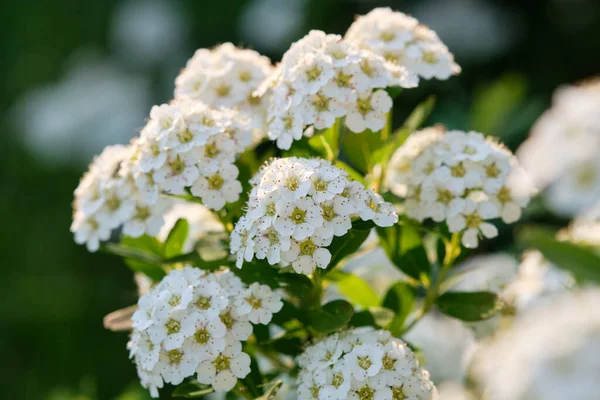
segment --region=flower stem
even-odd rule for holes
[[[439,274],[433,278],[432,282],[428,289],[423,306],[417,313],[415,317],[402,331],[403,334],[407,332],[415,326],[426,314],[431,308],[439,295],[440,288],[443,282],[444,282],[456,259],[460,254],[460,233],[453,233],[450,241],[446,243],[446,253]]]

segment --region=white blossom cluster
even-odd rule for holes
[[[597,376],[600,369],[600,293],[597,289],[587,289],[579,292],[565,292],[549,299],[516,318],[510,329],[499,334],[476,355],[474,366],[475,375],[483,386],[486,398],[498,400],[516,400],[533,399],[542,400],[587,399],[595,398],[600,391],[600,381]]]
[[[429,378],[429,373],[419,366],[414,354],[403,341],[395,338],[387,331],[364,327],[333,334],[306,349],[297,359],[300,368],[299,377],[298,399],[340,400],[344,399],[363,400],[382,400],[386,399],[401,400],[431,400],[438,399],[437,390]]]
[[[266,111],[262,99],[253,93],[273,69],[270,60],[253,50],[236,48],[232,43],[225,43],[212,49],[198,49],[192,58],[188,60],[186,67],[175,80],[175,99],[200,101],[213,107],[220,107],[234,109],[242,113],[251,120],[254,128],[260,131],[264,129]]]
[[[331,260],[331,254],[326,247],[330,245],[334,236],[343,236],[352,228],[352,219],[372,220],[377,226],[392,226],[398,219],[394,206],[384,201],[381,196],[364,187],[361,183],[350,179],[347,172],[324,160],[291,157],[274,160],[260,170],[252,181],[253,187],[249,197],[247,212],[237,223],[231,235],[231,253],[237,255],[237,265],[240,269],[244,261],[251,261],[254,257],[267,260],[269,264],[291,265],[296,273],[311,274],[318,268],[326,268]]]
[[[89,251],[93,252],[98,250],[101,241],[109,240],[112,230],[122,226],[123,234],[133,237],[138,237],[146,234],[154,236],[158,233],[163,224],[163,213],[170,207],[170,201],[159,197],[157,192],[149,192],[137,184],[132,168],[135,159],[134,146],[115,145],[106,147],[102,153],[95,158],[82,178],[75,192],[73,221],[71,227],[75,240],[79,244],[86,244]]]
[[[235,164],[236,156],[244,151],[253,142],[249,121],[237,112],[229,109],[213,109],[199,102],[175,102],[152,107],[148,124],[142,129],[137,146],[136,182],[144,191],[161,192],[185,196],[187,187],[193,196],[199,197],[204,205],[211,209],[218,210],[228,203],[237,201],[242,190],[241,183],[237,179],[239,171]]]
[[[194,375],[200,383],[211,385],[215,391],[230,391],[235,385],[238,378],[243,378],[250,373],[250,357],[242,351],[242,343],[252,334],[252,324],[269,324],[273,314],[282,309],[281,297],[267,286],[256,283],[247,286],[228,269],[209,274],[197,268],[185,267],[180,270],[173,270],[138,301],[138,309],[132,316],[133,332],[129,343],[130,357],[134,359],[142,386],[148,389],[153,397],[158,397],[158,389],[163,387],[165,382],[175,385],[180,384],[184,378]]]
[[[472,248],[477,247],[480,234],[487,238],[492,238],[498,235],[497,228],[488,221],[500,217],[506,223],[516,222],[521,217],[521,209],[527,205],[534,189],[512,154],[498,143],[476,132],[449,131],[445,133],[440,128],[429,128],[411,135],[405,143],[392,155],[387,172],[387,186],[395,193],[406,198],[405,211],[408,216],[419,221],[430,218],[437,222],[446,221],[450,232],[462,232],[462,242],[465,247]]]
[[[392,100],[385,90],[377,90],[392,86],[415,87],[417,82],[409,80],[406,69],[388,62],[368,50],[360,50],[355,46],[343,40],[341,36],[314,30],[291,46],[274,72],[263,84],[256,94],[261,96],[268,92],[270,105],[268,112],[268,138],[277,142],[277,146],[282,149],[289,149],[293,141],[309,135],[312,130],[304,130],[308,125],[320,130],[333,126],[337,118],[345,117],[346,126],[356,134],[368,129],[379,132],[387,122],[387,114],[392,106]]]
[[[411,75],[417,79],[419,76],[425,79],[437,78],[435,79],[445,80],[451,76],[460,73],[461,69],[455,62],[452,54],[434,31],[423,25],[416,19],[400,12],[395,12],[388,8],[377,8],[363,16],[359,16],[346,32],[345,39],[361,48],[367,49],[383,57],[390,62],[405,67]]]
[[[517,155],[538,189],[545,189],[543,196],[546,204],[554,213],[567,217],[572,217],[596,203],[600,197],[600,111],[600,79],[577,86],[560,87],[554,94],[552,107],[539,118],[532,129],[530,137],[518,149]]]

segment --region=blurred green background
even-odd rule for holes
[[[0,284],[0,339],[2,399],[143,399],[146,393],[138,389],[134,366],[127,360],[126,335],[103,330],[102,316],[137,301],[132,276],[119,259],[101,254],[88,254],[84,247],[74,245],[70,231],[72,193],[91,158],[107,144],[127,142],[142,125],[151,105],[171,99],[174,77],[195,49],[228,41],[255,49],[278,61],[291,42],[313,29],[343,34],[357,13],[365,13],[377,6],[388,6],[411,13],[438,32],[463,68],[463,75],[444,82],[424,82],[419,88],[404,92],[396,104],[395,123],[430,94],[437,94],[438,103],[429,123],[443,123],[452,128],[473,129],[499,136],[514,150],[526,136],[532,123],[550,103],[552,90],[558,85],[578,81],[600,72],[600,3],[596,0],[422,0],[418,1],[250,0],[199,1],[139,0],[84,2],[72,0],[1,2],[0,40],[4,63],[0,63],[2,144],[0,148],[0,210],[4,229],[0,230],[2,277]]]

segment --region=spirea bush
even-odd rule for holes
[[[422,79],[445,80],[460,72],[453,55],[433,31],[407,15],[382,7],[356,19],[344,37],[313,30],[292,45],[277,65],[255,52],[226,43],[211,49],[199,49],[176,78],[173,101],[152,107],[146,124],[130,144],[107,147],[90,165],[75,192],[72,230],[77,244],[119,256],[134,273],[140,290],[138,304],[109,314],[104,321],[107,329],[130,330],[129,353],[143,387],[154,397],[197,398],[222,393],[227,399],[436,400],[445,385],[427,371],[447,371],[447,361],[466,357],[447,357],[446,334],[475,341],[470,332],[501,331],[516,317],[515,327],[489,339],[474,365],[469,388],[453,381],[453,390],[508,399],[581,398],[597,392],[590,370],[598,371],[596,282],[600,280],[599,208],[589,210],[556,236],[539,227],[519,228],[514,236],[511,224],[535,220],[539,204],[536,188],[517,158],[497,139],[478,132],[423,126],[433,108],[435,98],[424,99],[403,122],[393,118],[394,103],[406,90],[417,91]],[[555,295],[567,297],[559,309],[535,307]],[[485,255],[500,240],[513,256]],[[505,268],[505,260],[524,253],[524,261]],[[447,327],[420,337],[421,326]],[[568,297],[567,291],[576,291],[585,284],[585,294]],[[451,365],[452,377],[468,368]],[[587,98],[594,99],[596,85],[585,90]],[[561,94],[561,104],[578,98]],[[588,122],[586,132],[599,127]]]

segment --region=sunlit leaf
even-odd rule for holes
[[[178,219],[173,227],[169,233],[167,239],[165,240],[163,252],[164,257],[168,258],[176,256],[181,254],[184,245],[188,235],[189,231],[189,222],[185,219]]]
[[[539,250],[546,259],[558,267],[571,272],[579,281],[588,281],[600,282],[600,256],[591,249],[567,242],[558,241],[554,238],[552,233],[542,228],[537,228],[531,227],[522,230],[518,236],[518,241],[522,246]]]

